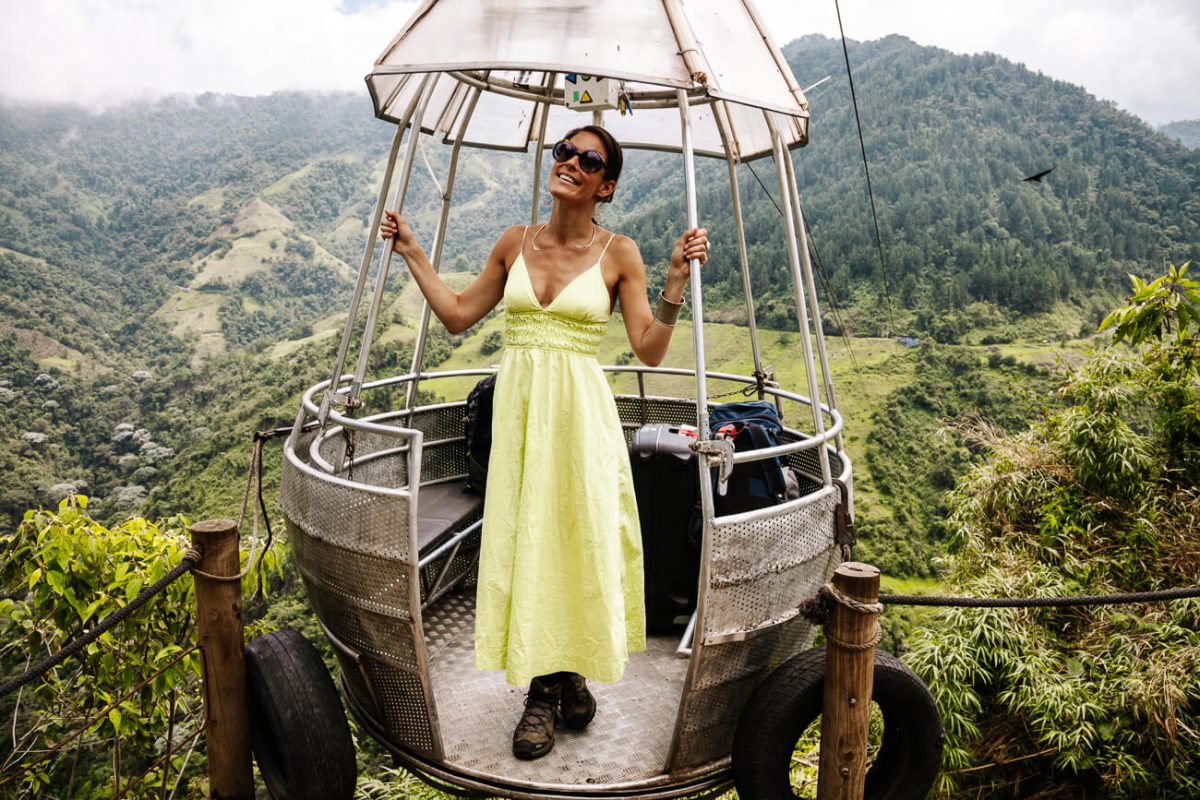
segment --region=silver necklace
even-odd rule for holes
[[[597,226],[594,222],[592,225],[592,235],[586,244],[580,245],[564,245],[573,249],[584,250],[590,248],[593,244],[596,237],[597,230]],[[533,251],[541,251],[543,248],[538,247],[536,243],[537,238],[547,225],[543,224],[534,235],[531,241]]]

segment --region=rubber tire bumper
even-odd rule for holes
[[[742,800],[789,800],[796,797],[790,785],[791,758],[800,735],[822,713],[826,649],[816,648],[802,652],[775,669],[752,695],[740,717],[734,735],[732,766],[737,791]],[[944,733],[932,694],[917,675],[894,656],[876,650],[872,698],[882,712],[884,729],[881,745],[866,774],[864,800],[919,800],[927,795],[939,770]]]
[[[251,748],[266,787],[274,800],[339,800],[352,798],[357,780],[355,749],[345,712],[333,681],[318,651],[302,634],[294,630],[283,629],[262,636],[244,648]]]

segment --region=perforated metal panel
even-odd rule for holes
[[[422,451],[421,478],[422,482],[458,478],[466,474],[466,463],[464,443],[460,436],[458,440],[426,443]]]
[[[422,482],[461,477],[466,474],[467,463],[464,436],[465,402],[454,405],[415,411],[412,417],[412,426],[424,433],[424,445],[422,453],[421,478]]]
[[[674,746],[668,765],[670,771],[697,767],[728,756],[731,751],[733,735],[741,713],[750,695],[763,679],[782,662],[810,644],[815,634],[815,628],[800,616],[764,630],[743,641],[699,647],[693,654],[697,667],[685,688],[677,722]]]
[[[396,561],[369,554],[359,553],[312,538],[301,527],[289,525],[290,542],[302,575],[310,587],[315,586],[348,604],[386,616],[410,620],[408,571],[397,567]]]
[[[787,465],[798,470],[799,474],[801,496],[805,496],[820,490],[822,486],[821,479],[820,455],[816,449],[809,449],[789,454],[786,460]],[[827,450],[830,463],[831,474],[835,478],[842,474],[845,467],[843,460],[835,453]],[[808,438],[791,429],[785,429],[782,438],[782,443],[790,443]]]
[[[465,417],[465,402],[461,402],[417,410],[413,413],[410,427],[422,431],[427,441],[457,438],[461,438],[464,433]]]
[[[352,453],[353,461],[342,477],[366,485],[390,488],[399,488],[408,484],[408,463],[404,452],[392,453],[375,459],[370,456],[387,451],[393,451],[407,443],[406,438],[356,430],[349,432],[348,439],[346,433],[336,433],[322,439],[318,447],[319,456],[328,464],[336,464],[344,453]]]
[[[410,531],[410,496],[368,492],[368,487],[347,483],[348,477],[306,471],[291,459],[307,457],[314,432],[303,435],[284,460],[281,479],[281,498],[297,564],[316,615],[333,639],[345,685],[360,708],[375,710],[376,722],[392,742],[439,760],[443,753],[425,659],[419,608],[413,608],[413,586],[418,579],[413,536]],[[397,475],[398,471],[387,463],[404,463],[408,455],[402,451],[389,453],[353,471],[355,481],[365,481],[364,473]],[[407,439],[372,435],[365,439],[372,445],[394,449]],[[356,448],[355,458],[366,455]]]
[[[796,609],[824,583],[833,568],[832,560],[836,557],[834,543],[834,509],[838,499],[833,489],[800,500],[714,521],[710,541],[710,578],[702,630],[706,639],[751,631],[794,614]]]
[[[670,771],[698,766],[729,755],[736,723],[746,701],[763,677],[778,665],[811,643],[815,627],[795,614],[801,602],[815,592],[830,576],[838,561],[834,540],[834,510],[838,499],[833,489],[823,489],[815,497],[715,520],[711,530],[709,579],[701,625],[702,643],[693,650],[693,668],[684,691],[669,766]]]
[[[356,653],[368,656],[385,664],[410,670],[418,669],[418,655],[415,649],[411,623],[407,620],[375,613],[347,602],[342,598],[306,581],[309,600],[325,628],[342,643]]]
[[[311,475],[299,469],[285,459],[282,469],[280,499],[287,519],[314,538],[339,547],[392,559],[405,563],[414,563],[409,526],[409,497],[377,494],[358,487]],[[396,455],[392,460],[402,460],[402,456]]]
[[[624,425],[635,425],[663,423],[676,425],[685,424],[696,425],[696,404],[692,401],[678,399],[653,397],[645,398],[635,395],[618,395],[615,397],[619,418]]]

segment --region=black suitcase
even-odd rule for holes
[[[689,448],[695,438],[680,432],[680,427],[664,424],[650,424],[637,429],[630,447],[631,464],[642,534],[647,630],[651,632],[668,631],[675,625],[685,625],[695,608],[700,565],[700,550],[691,531],[691,521],[698,498],[698,477],[695,453]]]

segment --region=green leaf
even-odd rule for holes
[[[95,613],[100,606],[104,603],[106,598],[102,597],[89,604],[88,605],[81,614],[82,621],[87,622]]]
[[[108,713],[108,719],[113,727],[114,733],[119,734],[122,720],[121,712],[116,708],[111,708]]]
[[[168,645],[162,648],[155,654],[154,659],[155,662],[159,662],[172,655],[178,652],[182,649],[180,646],[172,644],[173,645]]]
[[[48,570],[46,573],[46,579],[52,589],[58,594],[64,594],[65,588],[65,583],[62,573],[54,570]]]
[[[42,576],[42,570],[37,567],[30,575],[28,581],[28,587],[31,589],[38,583]]]
[[[139,577],[134,577],[125,585],[125,597],[127,602],[135,598],[141,590],[143,585],[143,580]]]

